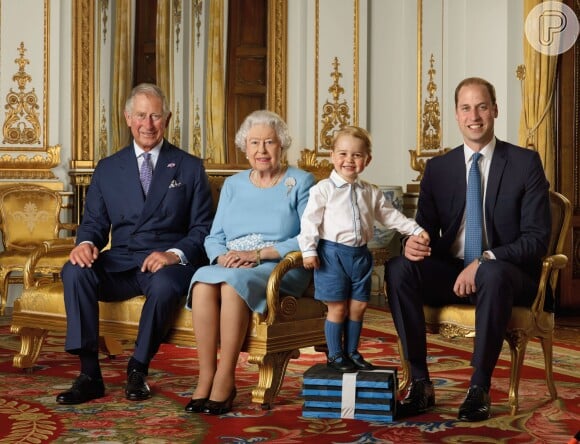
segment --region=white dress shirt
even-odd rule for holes
[[[317,256],[317,247],[319,239],[323,239],[349,246],[357,247],[366,245],[372,238],[374,234],[374,221],[378,222],[390,229],[395,229],[405,235],[417,234],[424,230],[414,220],[406,217],[388,202],[380,189],[376,186],[358,179],[352,184],[345,181],[334,169],[329,178],[322,180],[310,189],[309,199],[301,220],[301,232],[298,238],[299,245],[304,257]]]
[[[138,146],[136,142],[133,142],[135,153],[137,159],[139,171],[141,170],[141,167],[144,160],[144,156],[142,155],[146,152],[142,148]],[[153,167],[153,170],[155,168],[163,141],[162,140],[159,144],[149,151],[152,154],[150,159]]]

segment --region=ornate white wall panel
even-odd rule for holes
[[[26,0],[16,1],[0,0],[0,99],[1,103],[0,124],[2,129],[0,147],[3,154],[0,158],[0,182],[23,181],[40,181],[55,189],[62,189],[51,169],[60,164],[60,147],[50,135],[51,124],[50,117],[58,112],[58,97],[52,98],[50,92],[51,81],[50,76],[58,65],[59,47],[54,48],[56,59],[51,57],[52,45],[58,44],[58,35],[51,28],[51,5],[49,0]]]

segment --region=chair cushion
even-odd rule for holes
[[[433,307],[425,305],[424,310],[426,324],[429,332],[438,332],[448,337],[462,336],[465,337],[471,337],[475,336],[475,311],[473,306],[467,305],[456,304],[439,307]]]

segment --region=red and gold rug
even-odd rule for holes
[[[105,397],[79,406],[62,406],[55,403],[55,394],[69,387],[78,370],[77,360],[63,352],[63,336],[48,336],[36,369],[31,375],[12,367],[12,358],[19,345],[19,339],[11,335],[7,326],[0,328],[0,443],[127,443],[131,442],[148,443],[330,443],[566,443],[580,428],[580,381],[579,377],[580,349],[577,343],[559,342],[554,348],[554,369],[559,398],[551,402],[545,383],[541,347],[536,341],[528,345],[520,390],[520,412],[515,416],[508,415],[507,394],[509,382],[509,351],[506,345],[494,374],[492,393],[492,419],[481,423],[465,423],[456,421],[457,408],[464,398],[471,370],[469,364],[472,342],[468,340],[449,340],[436,336],[429,336],[429,364],[436,387],[437,407],[433,412],[408,420],[391,423],[377,423],[354,420],[309,419],[302,417],[302,374],[312,365],[325,361],[325,356],[310,349],[302,350],[300,359],[291,361],[281,392],[272,410],[266,412],[251,402],[251,388],[257,381],[257,366],[248,363],[245,355],[241,356],[237,373],[238,396],[234,404],[234,411],[222,417],[186,414],[183,409],[190,396],[197,377],[196,353],[194,349],[164,345],[152,363],[149,380],[154,395],[151,400],[137,403],[126,401],[123,395],[126,364],[130,352],[111,360],[103,357],[102,364],[107,390]],[[366,317],[361,350],[365,357],[380,366],[398,366],[395,336],[390,314],[371,308]]]

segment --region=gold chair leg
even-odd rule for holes
[[[0,292],[1,290],[0,297],[0,316],[5,316],[5,309],[7,304],[8,292],[8,274],[2,269],[0,269]]]
[[[552,400],[557,399],[557,392],[553,376],[553,345],[552,338],[551,334],[546,337],[540,337],[540,339],[543,351],[545,366],[546,383]]]
[[[259,377],[257,387],[252,390],[252,402],[261,404],[262,409],[267,410],[271,409],[273,402],[280,390],[289,360],[296,359],[301,355],[298,349],[294,350],[275,353],[269,353],[265,355],[256,355],[250,354],[247,360],[251,363],[257,364],[259,368]]]
[[[528,338],[525,332],[518,330],[509,332],[506,336],[506,339],[509,345],[511,354],[510,384],[509,389],[509,401],[510,413],[512,416],[516,414],[518,410],[518,395],[520,376],[527,344]]]
[[[109,336],[101,336],[99,339],[99,344],[100,348],[109,358],[113,358],[118,355],[122,354],[123,348],[120,342],[116,339]]]
[[[17,368],[28,369],[32,369],[35,365],[40,353],[42,346],[49,331],[42,329],[37,329],[25,327],[12,327],[11,329],[11,333],[19,335],[21,339],[21,346],[20,353],[16,354],[13,359],[13,366]]]
[[[398,347],[402,369],[400,375],[398,394],[401,396],[406,394],[406,392],[411,382],[410,367],[409,361],[405,358],[403,347],[399,337],[397,341],[398,343]]]

